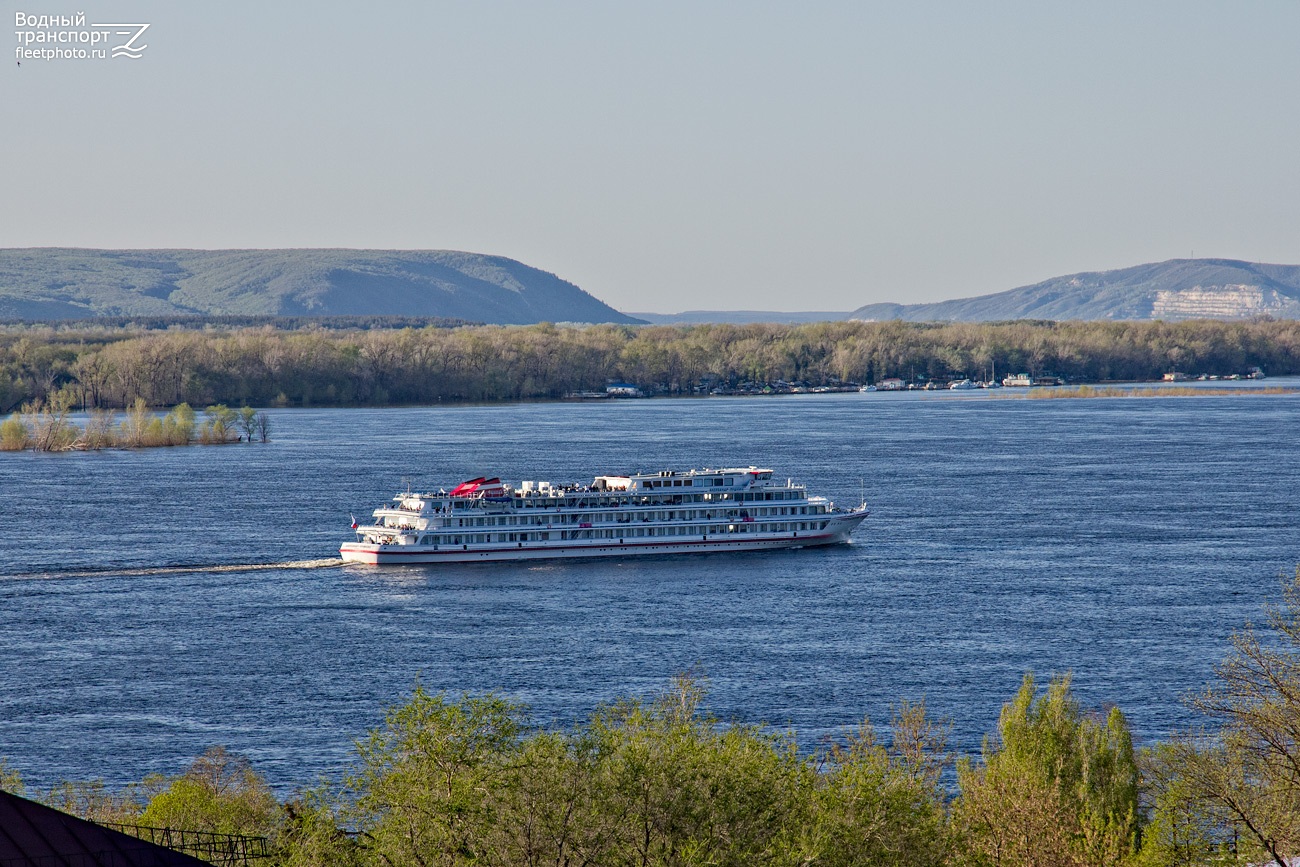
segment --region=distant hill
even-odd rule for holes
[[[628,314],[649,323],[659,325],[698,324],[741,324],[764,323],[793,324],[828,321],[837,321],[849,318],[850,314],[843,312],[787,312],[765,311],[685,311],[677,314],[635,313]]]
[[[436,317],[502,324],[523,324],[545,321],[635,323],[639,320],[622,314],[560,277],[503,257],[452,251],[398,251],[327,249],[232,250],[121,250],[30,248],[0,250],[0,319],[72,319],[105,316],[240,315],[263,316],[383,316]]]
[[[1206,318],[1233,319],[1267,314],[1280,318],[1300,318],[1300,266],[1262,264],[1226,259],[1173,260],[1110,271],[1074,274],[995,294],[928,304],[870,304],[856,310],[847,317],[856,320],[961,321],[995,321],[1021,319],[1129,320]]]

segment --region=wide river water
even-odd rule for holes
[[[719,717],[792,728],[808,747],[868,716],[884,724],[894,701],[924,697],[932,711],[954,721],[954,746],[974,752],[1026,671],[1073,674],[1077,695],[1089,707],[1119,704],[1145,743],[1195,721],[1181,700],[1208,681],[1233,629],[1261,614],[1300,560],[1300,396],[1287,395],[1049,400],[1015,399],[1001,394],[854,394],[384,409],[275,411],[272,443],[95,453],[0,455],[0,754],[37,789],[62,779],[138,780],[149,772],[177,773],[204,748],[219,743],[248,756],[281,792],[340,772],[355,742],[418,682],[435,691],[496,691],[530,705],[538,725],[571,725],[614,697],[651,695],[686,669],[707,675],[710,707]],[[588,481],[595,473],[752,464],[773,468],[846,505],[865,497],[874,512],[847,546],[799,551],[611,561],[374,568],[336,564],[351,512],[361,517],[406,484],[433,489],[486,473],[512,480]]]

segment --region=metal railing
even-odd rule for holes
[[[265,837],[152,827],[104,822],[99,824],[129,835],[200,859],[214,865],[229,865],[233,867],[244,867],[252,860],[270,857],[271,852]]]

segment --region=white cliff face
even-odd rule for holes
[[[921,304],[875,303],[856,309],[848,317],[860,320],[956,321],[1001,321],[1027,318],[1057,320],[1136,320],[1159,319],[1170,321],[1195,318],[1236,319],[1265,316],[1281,319],[1300,319],[1300,265],[1281,265],[1218,258],[1210,259],[1177,259],[1105,271],[1065,275],[994,294]]]
[[[1293,315],[1298,303],[1274,290],[1255,285],[1241,284],[1229,284],[1220,286],[1197,286],[1182,290],[1157,290],[1151,317],[1161,319],[1208,318],[1246,318],[1259,315],[1289,313]]]

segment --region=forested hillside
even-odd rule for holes
[[[32,248],[0,250],[0,317],[32,320],[120,316],[164,316],[182,314],[316,316],[431,316],[492,323],[517,324],[550,321],[636,323],[560,277],[503,257],[452,251],[398,251],[327,249],[236,250],[115,250]]]

